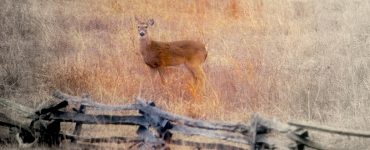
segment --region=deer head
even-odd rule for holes
[[[140,34],[140,38],[145,38],[148,34],[148,28],[149,26],[153,26],[154,24],[154,20],[152,19],[150,19],[145,22],[141,21],[136,17],[135,16],[135,20],[137,21],[138,27],[137,25],[139,36]]]

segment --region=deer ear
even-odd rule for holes
[[[147,23],[149,25],[153,26],[154,24],[154,19],[149,19]]]
[[[140,23],[140,18],[139,20],[137,16],[135,16],[135,19],[137,23]]]

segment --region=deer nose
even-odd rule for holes
[[[144,36],[146,34],[144,32],[140,32],[140,36]]]

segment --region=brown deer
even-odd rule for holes
[[[204,89],[204,84],[205,74],[201,66],[204,62],[207,57],[207,52],[204,44],[200,42],[188,40],[180,41],[168,42],[164,42],[154,41],[150,39],[148,32],[148,27],[154,25],[154,20],[150,19],[144,23],[135,17],[138,24],[138,30],[140,42],[140,51],[143,57],[144,61],[150,68],[158,71],[163,84],[165,84],[166,80],[163,75],[164,73],[164,68],[168,66],[175,66],[179,65],[184,64],[191,74],[195,82],[196,89],[200,88]]]

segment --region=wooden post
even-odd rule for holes
[[[327,148],[326,148],[320,144],[313,141],[308,138],[309,136],[308,131],[304,129],[300,128],[297,129],[297,130],[290,132],[287,135],[291,140],[295,141],[295,144],[291,146],[292,149],[303,150],[306,148],[304,147],[309,147],[320,150],[323,149],[329,149]]]
[[[304,139],[307,139],[309,136],[308,131],[303,129],[298,129],[300,130],[296,130],[295,133],[295,134]],[[297,147],[298,150],[303,150],[305,149],[305,145],[301,143],[297,142],[296,141]]]
[[[173,128],[172,124],[167,120],[162,118],[159,116],[157,116],[149,114],[143,113],[144,117],[146,117],[148,121],[149,119],[152,127],[156,129],[156,131],[159,136],[159,138],[163,139],[163,140],[169,144],[171,140],[172,136],[172,134],[169,130]],[[148,105],[152,107],[155,107],[155,103],[153,102],[149,102]]]
[[[149,145],[149,147],[154,147],[158,149],[158,148],[167,149],[165,143],[164,137],[169,141],[171,140],[172,134],[167,131],[167,129],[161,128],[161,124],[162,125],[167,127],[169,122],[164,120],[158,116],[148,114],[141,110],[139,110],[139,113],[144,116],[145,119],[149,122],[149,126],[144,126],[140,125],[137,131],[137,133],[139,137],[144,139],[144,143],[142,143],[138,144],[137,148],[142,149],[147,149],[145,146]],[[157,135],[155,135],[150,131],[149,127],[156,129]],[[147,104],[151,107],[155,107],[155,106],[154,102],[150,102]],[[161,129],[165,129],[163,131],[163,133]]]
[[[39,143],[43,143],[48,145],[49,146],[59,146],[61,139],[59,135],[60,131],[60,122],[62,121],[56,120],[51,120],[50,122],[50,114],[57,111],[62,108],[66,107],[69,103],[66,101],[62,101],[62,102],[55,104],[50,105],[39,110],[35,111],[35,115],[31,117],[34,118],[31,123],[30,126],[31,130],[35,131],[35,136]]]
[[[81,132],[82,128],[82,124],[84,123],[80,122],[76,122],[75,129],[73,133],[73,135],[79,136]],[[86,109],[86,106],[84,105],[80,105],[80,107],[78,111],[78,113],[85,113]],[[76,143],[76,140],[74,139],[71,140],[72,143]]]
[[[250,145],[250,149],[253,150],[257,149],[256,148],[256,140],[257,130],[258,122],[258,118],[257,114],[253,114],[252,117],[251,123],[250,125],[250,129],[248,135],[249,139],[248,140]]]
[[[54,120],[52,121],[47,125],[47,129],[46,129],[44,137],[46,138],[50,138],[49,141],[49,146],[59,146],[61,141],[60,137],[59,139],[59,134],[61,129],[60,125],[60,121]],[[49,140],[44,140],[47,141]]]

